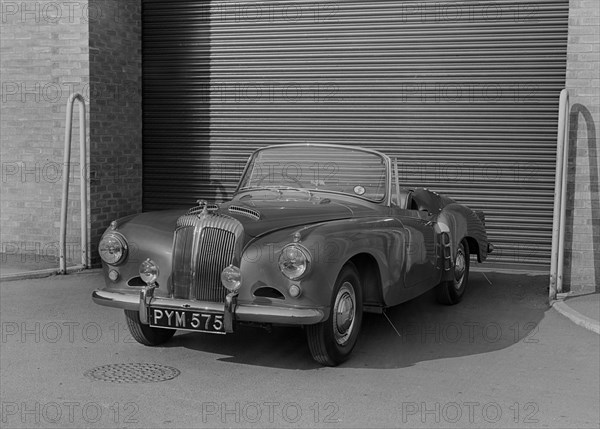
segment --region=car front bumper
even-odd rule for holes
[[[319,323],[326,320],[328,313],[325,308],[298,308],[280,307],[271,305],[251,304],[237,304],[237,294],[233,293],[228,295],[225,303],[221,303],[154,297],[154,288],[146,287],[140,291],[139,296],[129,293],[104,290],[93,291],[92,298],[96,304],[139,312],[141,322],[148,325],[148,312],[151,307],[157,307],[178,310],[185,310],[219,312],[224,314],[226,332],[233,332],[233,323],[237,321],[257,323],[289,325],[309,325]]]

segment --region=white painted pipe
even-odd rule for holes
[[[59,274],[67,274],[66,261],[66,238],[68,203],[68,198],[70,175],[70,167],[72,132],[72,127],[73,105],[75,101],[79,102],[80,155],[80,166],[81,170],[80,177],[81,233],[81,264],[83,268],[87,268],[87,248],[88,244],[87,223],[87,183],[86,178],[87,174],[86,117],[85,99],[80,93],[70,95],[67,105],[65,132],[65,139],[63,165],[63,182],[60,226],[59,261]]]
[[[565,89],[560,93],[559,114],[558,130],[557,137],[557,155],[555,180],[554,203],[552,247],[550,276],[549,299],[554,301],[558,292],[562,292],[562,288],[564,268],[564,252],[566,205],[566,197],[568,170],[568,153],[569,147],[568,143],[569,121],[569,92]]]
[[[569,95],[567,90],[563,90],[565,99],[564,106],[564,111],[563,122],[559,128],[559,134],[562,126],[563,138],[563,169],[561,189],[561,205],[559,231],[559,237],[557,277],[557,293],[563,293],[564,267],[565,238],[566,226],[567,191],[569,156],[569,126],[570,104]]]

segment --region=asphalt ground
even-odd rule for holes
[[[274,328],[272,332],[247,327],[227,336],[180,332],[164,347],[149,348],[138,344],[128,335],[123,311],[94,305],[90,293],[104,283],[98,270],[83,273],[0,283],[1,352],[0,357],[1,427],[21,427],[321,427],[332,428],[359,427],[494,427],[557,427],[598,428],[600,424],[600,336],[571,322],[547,304],[548,277],[472,271],[467,295],[458,306],[447,307],[436,304],[431,292],[387,311],[386,315],[365,315],[360,339],[350,360],[337,368],[322,368],[312,361],[302,328]],[[172,378],[164,381],[142,382],[143,377]],[[112,377],[112,381],[95,380],[91,375]],[[132,364],[102,371],[99,367]],[[129,377],[138,377],[137,382],[121,382]]]

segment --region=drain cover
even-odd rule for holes
[[[98,367],[89,370],[84,373],[85,376],[94,380],[106,381],[114,383],[138,383],[159,382],[169,380],[176,377],[181,373],[178,369],[171,367],[157,364],[145,363],[125,363],[121,364],[111,364]]]

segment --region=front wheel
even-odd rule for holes
[[[456,251],[455,259],[453,267],[453,277],[451,281],[444,282],[437,286],[436,295],[439,303],[447,305],[454,305],[461,301],[466,289],[468,281],[470,264],[469,246],[466,240],[462,240]]]
[[[139,314],[137,311],[125,310],[125,313],[127,325],[131,334],[136,341],[147,346],[156,346],[166,342],[175,334],[176,330],[170,329],[155,328],[142,324],[139,318]]]
[[[362,320],[362,290],[359,276],[353,264],[347,264],[342,269],[336,281],[333,291],[329,318],[324,322],[306,327],[308,343],[313,359],[322,365],[331,366],[336,366],[348,359],[356,343],[359,333]]]

